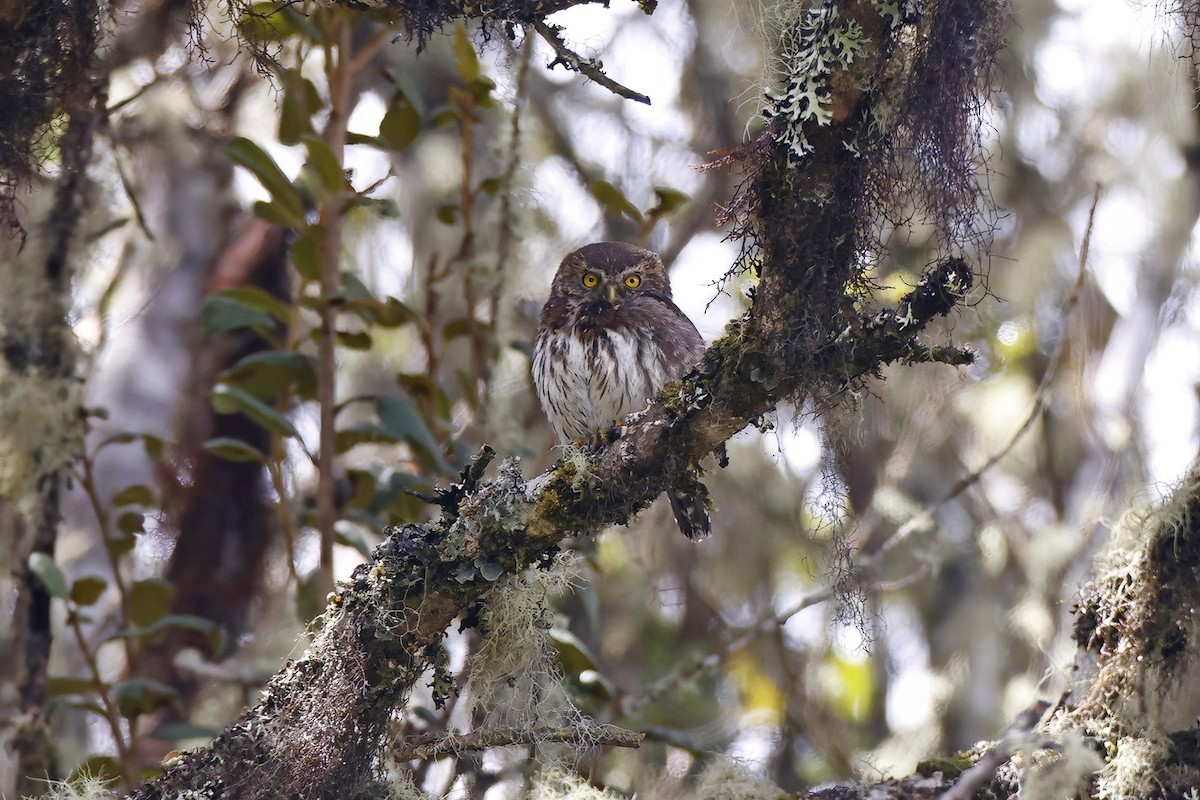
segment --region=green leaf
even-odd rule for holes
[[[342,454],[358,445],[366,443],[389,444],[398,441],[381,428],[371,422],[362,422],[335,431],[335,453]]]
[[[148,457],[155,461],[161,460],[163,452],[163,443],[160,437],[148,434],[140,434],[139,437],[142,441],[144,449]]]
[[[354,201],[355,205],[374,212],[384,219],[399,219],[401,215],[398,205],[392,200],[388,198],[375,198],[360,194],[356,194]]]
[[[202,320],[208,333],[215,334],[242,327],[255,327],[269,330],[274,328],[276,322],[287,324],[291,317],[291,306],[262,289],[251,288],[217,290],[206,297],[201,312]]]
[[[296,213],[277,201],[268,202],[259,200],[253,204],[253,213],[259,218],[276,225],[287,228],[302,228],[305,222],[304,215]]]
[[[407,149],[422,131],[423,125],[420,113],[403,91],[396,91],[380,123],[379,130],[379,139],[383,141],[388,149],[397,152]]]
[[[86,694],[97,690],[97,684],[93,679],[67,676],[56,676],[50,675],[47,680],[47,694],[52,697],[59,697],[69,695]]]
[[[273,2],[259,2],[251,4],[243,10],[237,21],[238,32],[243,37],[259,43],[279,43],[298,32],[290,16],[284,12],[291,10],[288,6]]]
[[[108,420],[110,417],[110,412],[106,407],[100,406],[96,406],[92,407],[85,407],[83,410],[85,417],[103,420]]]
[[[383,396],[376,400],[376,411],[385,432],[398,441],[406,441],[420,450],[443,472],[452,471],[442,455],[441,448],[414,405],[407,397]]]
[[[186,722],[160,724],[147,735],[148,738],[159,741],[176,741],[188,739],[211,739],[222,731],[217,728]]]
[[[339,520],[333,524],[337,543],[353,548],[366,558],[371,559],[373,544],[368,537],[366,530],[361,526],[346,520]]]
[[[386,300],[356,303],[353,308],[364,321],[385,328],[395,328],[417,319],[419,314],[396,298],[389,296]]]
[[[272,328],[276,321],[266,312],[220,295],[211,295],[204,301],[201,311],[201,318],[208,335],[215,335],[243,327]]]
[[[363,134],[355,132],[347,132],[347,145],[364,145],[374,147],[380,149],[386,149],[387,145],[380,137]]]
[[[154,505],[154,493],[147,485],[136,484],[127,487],[113,495],[111,499],[112,505],[116,507],[132,505],[150,506]]]
[[[450,399],[446,392],[437,381],[433,380],[426,375],[418,373],[398,373],[397,382],[411,398],[420,399],[425,399],[432,402],[439,417],[444,420],[449,420],[452,409]]]
[[[184,614],[167,614],[146,627],[127,632],[129,636],[137,638],[153,637],[171,629],[180,629],[187,630],[200,634],[206,638],[210,652],[215,653],[222,651],[224,647],[224,632],[221,626],[215,621],[199,616]]]
[[[466,318],[456,318],[447,322],[443,327],[443,335],[445,339],[450,340],[471,334],[471,329],[472,321]],[[473,323],[476,330],[483,332],[489,330],[490,324],[479,320],[474,320]]]
[[[620,189],[610,182],[602,180],[591,180],[587,187],[590,194],[612,215],[619,216],[623,214],[640,223],[644,221],[642,215],[638,209],[623,193]]]
[[[307,133],[301,135],[300,139],[305,145],[308,155],[308,163],[312,165],[321,180],[323,187],[331,194],[337,193],[345,186],[346,178],[342,166],[327,143],[319,137]]]
[[[115,758],[105,755],[91,755],[73,769],[65,781],[69,784],[77,783],[86,777],[95,778],[107,783],[120,780],[122,776],[120,765]],[[99,716],[103,717],[107,716],[103,709],[98,709]]]
[[[235,163],[245,168],[255,175],[270,195],[290,216],[304,221],[304,205],[300,195],[286,175],[270,155],[255,143],[244,137],[236,137],[225,146],[225,151]]]
[[[481,182],[477,190],[491,196],[497,196],[504,183],[498,178],[488,178]]]
[[[350,301],[366,301],[377,302],[375,295],[357,275],[349,271],[342,271],[340,278],[340,286],[343,297]]]
[[[304,134],[312,133],[311,117],[322,105],[322,100],[314,84],[302,76],[297,68],[282,71],[281,79],[283,94],[280,110],[279,138],[281,143],[287,145],[297,145]]]
[[[37,578],[47,592],[53,597],[64,599],[69,598],[69,591],[65,577],[59,567],[50,555],[40,552],[33,552],[28,558],[27,564],[29,569]]]
[[[129,592],[129,608],[130,620],[139,627],[146,628],[168,615],[174,592],[173,585],[162,579],[150,578],[134,582]]]
[[[145,515],[139,511],[127,511],[117,516],[117,527],[120,532],[128,536],[144,532],[144,527]]]
[[[586,670],[597,670],[597,660],[595,656],[585,643],[568,630],[553,628],[547,632],[557,653],[559,661],[565,674],[572,677],[578,677],[580,673]]]
[[[152,713],[160,708],[178,706],[180,694],[173,687],[158,681],[142,678],[135,678],[120,683],[114,686],[112,693],[120,714],[127,719],[133,719],[139,716]]]
[[[100,576],[88,575],[76,579],[71,585],[69,597],[76,605],[87,606],[96,602],[108,586],[106,579]]]
[[[230,437],[215,437],[205,442],[202,446],[203,450],[222,459],[235,462],[265,462],[267,458],[266,454],[244,441]]]
[[[477,53],[465,27],[460,25],[455,29],[453,41],[453,48],[459,74],[466,82],[481,76],[481,69]]]
[[[279,350],[265,350],[247,355],[219,375],[218,380],[242,389],[261,400],[269,400],[293,386],[298,395],[310,399],[315,395],[316,381],[316,370],[314,360],[311,356],[302,353]]]
[[[218,383],[212,391],[211,402],[214,409],[221,414],[241,413],[270,431],[283,436],[296,436],[297,432],[294,426],[285,416],[242,389],[225,383]]]
[[[437,207],[435,214],[436,219],[444,224],[449,225],[455,224],[458,218],[458,213],[459,207],[455,204],[444,204]]]
[[[119,444],[126,444],[141,441],[148,457],[155,461],[162,458],[163,444],[161,438],[148,434],[142,434],[130,432],[120,432],[103,439],[96,448],[95,453],[97,454],[108,446]]]
[[[121,532],[121,535],[111,537],[105,540],[104,544],[106,549],[114,558],[118,558],[130,552],[136,546],[136,540],[135,536]]]
[[[291,245],[291,256],[293,265],[303,278],[310,281],[316,281],[319,277],[319,262],[317,254],[316,242],[310,232],[305,232]]]
[[[658,202],[648,211],[648,215],[653,218],[667,216],[678,210],[691,200],[690,196],[683,192],[669,187],[658,186],[653,189]]]
[[[338,344],[349,349],[358,350],[369,350],[372,345],[372,338],[367,332],[356,332],[336,331],[336,339]]]
[[[385,328],[395,328],[416,320],[418,316],[415,311],[395,297],[389,296],[378,306],[372,309],[375,324]]]
[[[497,85],[494,80],[484,74],[472,79],[467,82],[467,88],[475,102],[483,107],[492,107],[494,104],[494,100],[491,95]]]

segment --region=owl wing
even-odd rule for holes
[[[650,316],[654,329],[654,340],[661,352],[668,380],[678,379],[697,363],[706,348],[703,339],[696,327],[684,312],[679,309],[670,298],[655,295],[651,299],[661,307],[660,312]]]

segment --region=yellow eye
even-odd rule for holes
[[[597,273],[592,272],[588,272],[583,275],[582,282],[585,287],[590,288],[594,288],[600,284],[600,278]]]
[[[641,275],[634,273],[626,276],[624,282],[627,287],[633,289],[638,287],[641,282]]]

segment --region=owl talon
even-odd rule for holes
[[[576,439],[572,441],[572,445],[580,450],[591,451],[596,451],[614,442],[621,437],[621,429],[617,423],[612,426],[597,431],[588,437]]]

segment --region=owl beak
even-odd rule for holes
[[[615,305],[618,297],[618,287],[615,285],[609,285],[606,289],[606,296],[610,305]]]

